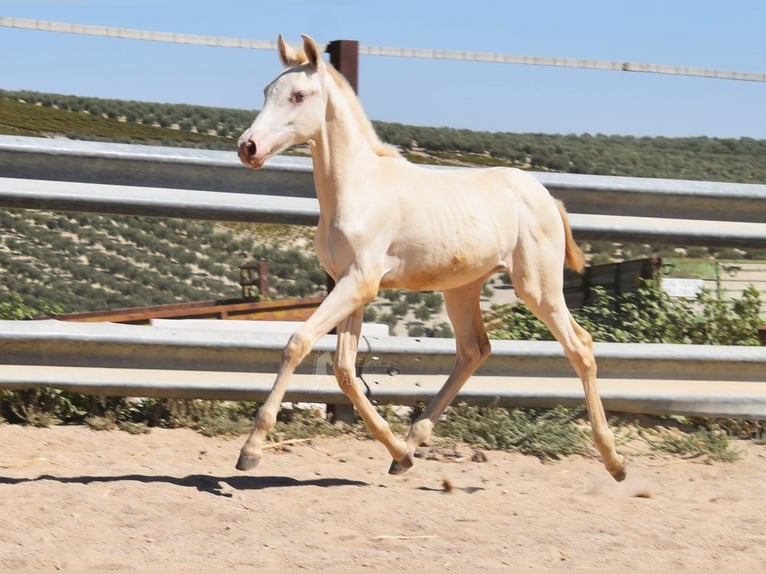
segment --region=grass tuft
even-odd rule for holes
[[[107,431],[116,430],[118,426],[114,416],[110,414],[103,416],[89,416],[84,421],[89,428],[96,431]]]
[[[575,424],[575,420],[581,415],[581,411],[559,407],[547,410],[539,409],[507,409],[495,406],[477,407],[462,403],[449,409],[444,420],[440,421],[435,430],[439,437],[449,441],[464,442],[480,448],[517,452],[538,457],[542,460],[557,459],[567,455],[587,453],[589,448],[586,434]]]
[[[733,462],[742,458],[742,452],[732,448],[730,438],[723,431],[704,428],[683,432],[674,432],[650,433],[643,429],[639,429],[639,435],[654,451],[677,455],[687,458],[705,457],[708,461],[725,462]]]

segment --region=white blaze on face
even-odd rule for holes
[[[242,162],[251,167],[258,168],[270,157],[278,154],[293,145],[303,143],[314,136],[320,128],[324,117],[324,109],[318,72],[306,66],[296,66],[285,71],[264,90],[265,96],[263,108],[252,124],[239,139],[239,155]]]

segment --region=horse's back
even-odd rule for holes
[[[390,265],[384,285],[420,289],[442,289],[474,280],[492,271],[505,266],[521,237],[529,235],[529,222],[525,221],[536,209],[542,212],[539,216],[541,223],[550,220],[549,214],[557,210],[547,191],[532,175],[516,169],[500,168],[435,169],[415,166],[399,160],[397,172],[382,182],[385,188],[380,190],[392,212],[398,215],[398,229],[389,247]],[[532,221],[532,226],[537,227],[540,222]]]
[[[473,223],[493,227],[493,221],[507,228],[516,224],[523,213],[534,213],[536,219],[557,219],[557,209],[553,199],[548,191],[533,174],[516,168],[503,167],[438,169],[415,165],[400,159],[392,161],[386,175],[381,180],[388,189],[382,190],[388,203],[401,205],[403,220],[418,220],[427,227],[433,222],[446,221],[459,226]]]
[[[477,201],[484,199],[492,199],[498,195],[503,196],[508,200],[521,200],[527,202],[550,201],[550,194],[534,175],[521,169],[509,167],[478,167],[438,168],[414,164],[402,159],[392,159],[384,163],[388,165],[384,170],[383,181],[392,181],[400,189],[417,187],[418,191],[442,199],[455,194],[466,195]]]

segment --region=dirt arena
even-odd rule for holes
[[[475,570],[513,567],[517,569],[764,570],[766,560],[766,447],[747,442],[737,443],[745,457],[736,463],[715,463],[656,455],[632,455],[627,482],[616,485],[595,458],[577,457],[545,464],[532,457],[488,451],[486,462],[473,462],[467,446],[452,457],[420,458],[408,475],[388,476],[388,456],[381,444],[345,437],[296,444],[283,452],[271,452],[255,471],[241,474],[233,468],[243,438],[207,438],[189,430],[155,430],[139,437],[122,432],[98,432],[76,426],[43,429],[0,424],[0,570],[179,570],[296,569]]]

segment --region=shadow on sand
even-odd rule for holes
[[[233,476],[223,477],[200,474],[195,474],[182,477],[159,475],[128,474],[112,476],[82,476],[64,477],[49,475],[44,475],[34,478],[12,478],[0,476],[0,485],[15,485],[45,481],[58,482],[64,484],[82,484],[122,482],[135,482],[148,484],[157,483],[173,484],[180,487],[193,488],[199,491],[221,496],[229,497],[233,496],[232,490],[241,491],[291,487],[316,486],[323,488],[349,486],[360,487],[369,486],[367,482],[335,478],[322,478],[307,480],[299,480],[294,478],[282,476]]]

